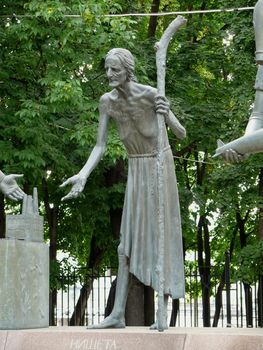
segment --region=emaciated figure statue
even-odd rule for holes
[[[166,99],[157,95],[157,90],[151,87],[137,83],[134,74],[135,65],[133,56],[127,49],[116,48],[109,51],[106,57],[105,64],[106,73],[112,90],[101,97],[99,107],[100,117],[96,144],[84,166],[78,174],[66,180],[61,186],[72,185],[72,189],[62,200],[76,198],[82,191],[91,172],[101,159],[106,147],[107,132],[110,119],[115,121],[119,135],[127,151],[129,162],[128,177],[121,226],[121,237],[118,251],[119,265],[115,301],[112,313],[99,324],[90,328],[125,328],[125,308],[128,291],[129,272],[135,276],[144,284],[158,291],[157,263],[158,257],[158,222],[157,177],[157,149],[159,133],[156,112],[161,113],[164,117],[167,124],[177,137],[181,139],[185,137],[186,131],[169,108],[169,104]],[[167,312],[168,295],[175,299],[184,297],[184,271],[180,211],[173,156],[169,145],[166,128],[163,128],[164,180],[163,192],[164,196],[164,269],[164,285],[165,307]],[[154,324],[151,329],[156,329],[158,325]]]
[[[1,170],[0,173],[0,191],[10,199],[15,200],[13,201],[22,200],[25,194],[22,190],[18,185],[16,181],[16,179],[21,177],[24,175],[16,174],[5,175]]]

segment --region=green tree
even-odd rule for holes
[[[136,57],[137,75],[140,82],[154,86],[156,82],[155,57],[153,46],[173,17],[106,17],[107,14],[137,12],[204,10],[222,7],[254,6],[254,1],[212,1],[172,1],[166,0],[156,1],[119,1],[49,0],[44,2],[15,0],[1,2],[0,45],[0,114],[0,168],[7,173],[16,172],[25,173],[23,186],[26,192],[31,192],[34,186],[38,186],[46,228],[46,237],[50,242],[51,271],[59,271],[56,260],[58,249],[68,253],[76,260],[78,266],[96,267],[116,264],[116,250],[125,184],[126,159],[124,151],[113,126],[110,131],[107,152],[100,165],[92,174],[82,195],[78,200],[61,204],[60,200],[64,193],[58,186],[66,178],[77,172],[85,162],[96,140],[99,98],[107,89],[107,83],[104,73],[104,57],[107,51],[114,46],[125,47],[131,50]],[[222,161],[212,158],[218,137],[226,142],[243,134],[254,98],[253,87],[256,73],[254,36],[252,24],[252,11],[239,12],[189,15],[187,26],[180,31],[169,47],[166,89],[172,108],[187,129],[188,137],[181,143],[170,134],[170,140],[174,155],[180,193],[185,253],[196,251],[198,258],[197,265],[203,281],[201,287],[204,309],[204,326],[210,326],[210,298],[212,287],[210,263],[215,263],[215,272],[221,275],[224,270],[224,252],[230,249],[234,275],[249,286],[256,281],[256,275],[248,272],[248,263],[258,238],[259,221],[257,208],[262,208],[262,199],[259,195],[259,176],[262,172],[262,159],[259,154],[237,166],[225,166]],[[0,197],[1,237],[4,232],[4,201]],[[260,262],[257,258],[259,250],[255,250],[256,263],[251,265],[254,272],[261,271]],[[241,260],[243,268],[237,276],[235,271]],[[55,304],[56,281],[53,294]],[[77,314],[80,321],[83,315]],[[254,279],[247,279],[248,274]],[[69,17],[76,14],[80,17]]]
[[[117,23],[102,16],[105,13],[114,12],[119,6],[110,2],[91,2],[87,5],[85,1],[49,1],[42,3],[31,1],[26,3],[17,1],[12,8],[5,2],[0,5],[4,13],[17,13],[19,16],[5,17],[1,24],[1,64],[5,69],[1,71],[1,129],[0,134],[1,152],[0,161],[3,169],[7,172],[23,172],[25,176],[24,188],[26,192],[30,192],[34,186],[38,186],[41,200],[44,204],[46,220],[47,236],[50,242],[50,257],[51,267],[56,264],[57,250],[61,249],[67,251],[76,258],[80,265],[87,265],[90,253],[90,244],[96,239],[95,246],[99,247],[100,255],[93,260],[97,266],[104,257],[102,251],[108,251],[112,229],[109,217],[110,211],[120,207],[118,200],[122,193],[122,185],[116,186],[107,179],[119,157],[123,158],[123,151],[114,129],[110,132],[108,152],[101,167],[94,174],[90,182],[95,188],[88,191],[78,203],[78,211],[75,210],[75,203],[60,204],[63,193],[58,187],[63,179],[77,172],[86,159],[95,141],[98,115],[97,109],[99,96],[104,92],[105,79],[103,72],[103,58],[108,49],[117,41],[122,45],[130,40],[133,34],[131,27],[132,21],[124,19]],[[75,19],[64,15],[79,13],[81,18]],[[113,258],[109,252],[108,260]],[[104,209],[100,203],[105,203]]]

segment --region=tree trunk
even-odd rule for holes
[[[263,275],[259,276],[258,290],[257,294],[258,300],[258,327],[263,327]]]
[[[144,309],[144,286],[135,276],[131,275],[131,277],[129,287],[129,291],[126,305],[125,314],[125,318],[126,326],[144,326],[145,324]]]
[[[56,315],[57,297],[57,290],[55,289],[51,290],[50,289],[49,296],[49,325],[52,326],[56,326],[57,324]]]
[[[262,204],[260,205],[259,212],[259,239],[262,240],[263,240],[263,168],[260,169],[259,180],[259,192],[260,200]]]
[[[246,315],[247,327],[252,327],[253,325],[253,308],[252,297],[251,286],[248,284],[244,282],[243,284],[245,293],[245,299]],[[248,216],[248,213],[244,219],[242,219],[239,211],[236,212],[236,217],[239,230],[240,238],[240,243],[241,249],[247,245],[247,236],[245,230],[245,224],[247,220]]]
[[[84,317],[88,299],[93,285],[93,280],[89,280],[80,290],[80,295],[76,305],[74,309],[73,313],[69,322],[69,326],[83,326],[85,325],[85,321]]]
[[[204,327],[209,327],[211,326],[210,315],[210,266],[210,253],[209,234],[207,220],[205,219],[203,228],[204,232],[205,260],[205,265],[203,266],[202,285],[202,290],[203,312],[203,317]]]
[[[259,275],[258,294],[258,327],[263,327],[263,279],[263,275],[261,275],[260,277]],[[259,214],[259,239],[263,241],[263,204],[260,205]],[[260,169],[259,180],[259,194],[261,202],[262,204],[263,200],[263,168]]]
[[[145,286],[134,277],[132,277],[128,295],[125,313],[126,326],[151,326],[154,322],[154,291],[151,287]],[[105,317],[107,317],[112,311],[114,304],[115,298],[117,277],[113,282],[110,291],[105,312]]]
[[[0,239],[3,238],[5,238],[5,225],[6,219],[5,214],[5,210],[4,195],[0,193]]]
[[[117,278],[115,278],[112,283],[111,286],[109,293],[108,299],[107,300],[107,304],[105,310],[105,317],[109,316],[111,313],[113,309],[114,305],[115,298],[116,292],[116,290]]]
[[[220,314],[222,307],[222,293],[225,283],[225,268],[221,276],[220,281],[215,298],[215,310],[212,327],[218,327],[218,325]]]
[[[197,233],[198,262],[199,271],[201,280],[202,292],[202,299],[203,321],[203,327],[211,327],[210,318],[210,255],[210,251],[209,232],[208,225],[205,212],[205,203],[200,210],[200,216],[198,224]],[[198,153],[197,150],[194,154],[195,156],[197,173],[196,171],[196,182],[199,187],[204,186],[203,183],[205,178],[206,168],[206,163],[204,162],[200,163],[198,160]],[[206,151],[204,159],[206,159],[207,153]],[[206,189],[204,187],[204,194],[206,193]],[[206,259],[202,258],[204,253],[205,258]]]
[[[57,251],[57,234],[58,212],[58,208],[53,207],[50,211],[50,217],[51,221],[49,224],[49,231],[50,245],[49,252],[50,252],[49,256],[50,266],[55,263],[56,263]],[[57,289],[50,290],[50,325],[55,326],[56,324],[56,318],[57,296],[57,291]]]
[[[151,326],[154,322],[155,315],[154,314],[154,291],[151,287],[145,286],[135,277],[131,275],[131,280],[129,286],[129,291],[126,305],[125,316],[126,326]],[[116,289],[117,277],[112,283],[107,301],[107,305],[105,309],[105,317],[109,316],[112,311],[114,305]]]
[[[198,263],[202,289],[202,299],[203,321],[203,327],[211,327],[210,318],[210,251],[209,242],[207,242],[207,237],[209,236],[207,223],[205,215],[201,215],[199,220],[198,227]],[[206,258],[204,262],[203,255],[203,248],[204,244],[206,248],[205,253]],[[205,244],[203,240],[203,231],[205,232],[204,235]]]
[[[225,284],[226,264],[225,262],[225,266],[224,269],[220,278],[220,282],[216,293],[215,300],[215,310],[212,327],[217,327],[218,325],[220,314],[222,307],[222,292],[225,285]],[[231,258],[233,253],[237,231],[237,227],[236,227],[233,233],[233,236],[231,240],[229,252],[230,256],[230,260]]]
[[[57,250],[57,236],[58,220],[59,208],[55,206],[51,207],[50,204],[48,186],[47,182],[43,179],[42,185],[44,197],[44,203],[47,219],[49,230],[50,247],[49,250],[49,258],[50,266],[56,262]],[[50,325],[55,326],[56,324],[56,317],[57,295],[57,291],[57,289],[50,290],[50,311],[49,319]]]
[[[179,310],[179,299],[173,299],[172,304],[172,312],[170,322],[170,327],[175,327],[176,325],[177,318]]]
[[[152,288],[148,286],[144,286],[144,317],[145,323],[144,321],[144,326],[150,326],[154,323],[155,315],[154,300],[154,296],[155,292],[154,292],[153,288]]]
[[[148,38],[156,37],[155,36],[157,26],[158,16],[151,16],[149,21],[148,32]],[[157,13],[159,11],[160,1],[161,0],[153,0],[152,2],[151,9],[151,13]]]
[[[89,296],[92,289],[93,283],[93,279],[91,280],[86,280],[84,285],[82,286],[80,291],[80,295],[76,304],[74,308],[74,310],[69,322],[70,326],[79,326],[84,325],[84,321],[85,313]],[[98,268],[101,262],[104,252],[99,246],[98,247],[97,241],[95,236],[93,236],[91,240],[90,253],[89,260],[87,264],[87,268],[91,269],[95,269]]]
[[[245,293],[245,297],[246,315],[246,321],[248,329],[253,327],[253,307],[252,294],[252,290],[250,285],[246,283],[243,283]]]
[[[203,278],[203,305],[205,306],[204,319],[204,323],[206,327],[211,327],[211,322],[210,317],[211,319],[210,300],[210,290],[211,280],[210,282],[211,276],[210,274],[211,272],[210,262],[211,258],[210,247],[209,236],[209,232],[207,219],[205,219],[204,224],[204,242],[205,262]]]

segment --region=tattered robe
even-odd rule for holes
[[[122,140],[127,150],[129,157],[128,177],[123,210],[121,228],[121,245],[124,250],[124,254],[129,258],[129,270],[135,276],[144,284],[151,287],[158,292],[159,281],[156,269],[158,261],[158,193],[157,162],[157,152],[154,146],[150,147],[144,134],[137,131],[135,132],[127,132]],[[164,256],[163,266],[164,276],[164,293],[169,295],[174,299],[184,297],[184,284],[185,286],[181,226],[180,211],[177,184],[174,166],[173,156],[168,141],[167,134],[165,129],[164,169],[164,215],[165,219]],[[150,144],[156,145],[156,140]]]

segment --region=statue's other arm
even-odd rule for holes
[[[167,116],[166,117],[166,122],[167,124],[173,132],[179,139],[183,139],[186,135],[186,131],[185,128],[184,128],[176,117],[171,110],[170,110]]]
[[[158,95],[157,96],[157,91],[154,89],[152,89],[151,92],[155,101],[155,105],[156,111],[164,116],[166,123],[170,128],[175,135],[180,139],[183,139],[186,135],[186,131],[177,118],[170,109],[170,105],[169,102],[166,97]]]

